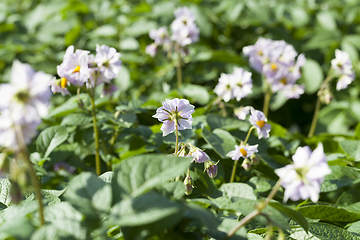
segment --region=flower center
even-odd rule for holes
[[[244,148],[240,148],[241,155],[242,154],[245,158],[247,156],[247,152],[248,151],[244,150]]]
[[[60,84],[63,89],[65,89],[67,84],[67,79],[63,77],[62,79],[61,77],[61,81]]]
[[[265,125],[265,121],[261,120],[259,121],[257,121],[256,124],[261,128]]]
[[[287,81],[285,78],[281,79],[280,82],[284,85],[286,85]]]
[[[273,71],[277,70],[278,66],[277,68],[277,65],[274,63],[271,64],[271,68]]]
[[[80,66],[76,66],[76,67],[73,71],[72,73],[75,73],[80,71]]]
[[[26,89],[22,90],[17,93],[16,93],[15,97],[19,102],[26,103],[30,98],[30,96],[28,90],[24,90]]]
[[[295,170],[297,173],[300,179],[306,184],[308,183],[308,178],[307,180],[306,175],[309,169],[308,168],[304,168],[304,167],[302,168],[296,168]]]

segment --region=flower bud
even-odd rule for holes
[[[244,170],[249,171],[251,168],[251,163],[249,159],[247,158],[245,158],[242,164],[242,168],[243,166]]]
[[[206,161],[204,164],[205,170],[210,178],[215,178],[217,174],[218,170],[218,168],[217,164],[212,162],[213,161]]]
[[[188,177],[187,175],[184,181],[185,189],[185,193],[186,195],[190,195],[192,192],[193,188],[194,188],[192,184],[192,180],[191,176],[188,175]]]
[[[253,154],[250,158],[252,166],[253,165],[258,165],[259,164],[261,159],[260,156],[259,156],[255,154]]]
[[[333,97],[329,86],[327,85],[323,86],[322,85],[319,91],[318,90],[318,95],[321,102],[325,104],[329,104],[331,101]]]

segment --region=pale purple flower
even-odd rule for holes
[[[346,89],[350,83],[354,80],[355,76],[355,74],[351,74],[349,75],[344,75],[340,76],[340,77],[337,82],[336,86],[336,90],[339,90]]]
[[[252,107],[250,106],[246,106],[244,107],[235,108],[234,111],[234,115],[240,120],[245,120],[250,111]]]
[[[318,146],[313,152],[308,146],[298,148],[292,158],[294,163],[279,169],[276,169],[275,172],[281,179],[281,185],[285,188],[284,201],[286,201],[290,198],[291,200],[296,201],[300,199],[306,199],[310,198],[314,202],[318,201],[320,191],[320,187],[323,181],[325,176],[331,173],[331,169],[329,167],[327,163],[322,144],[320,142]]]
[[[194,157],[193,158],[193,162],[194,161],[197,163],[203,163],[210,160],[210,158],[205,152],[200,149],[196,147],[194,147],[192,146],[190,150],[190,156]]]
[[[284,88],[283,89],[282,91],[285,97],[287,97],[289,99],[293,99],[291,98],[298,99],[305,91],[305,86],[303,85],[293,84],[295,85],[289,85]]]
[[[177,43],[182,47],[198,41],[199,37],[199,30],[195,22],[195,17],[191,11],[186,7],[181,7],[177,9],[176,9],[174,13],[176,19],[172,22],[171,27],[172,33],[171,40],[175,41]]]
[[[69,84],[66,78],[56,79],[55,77],[50,81],[51,90],[54,94],[56,93],[60,93],[64,96],[66,95],[70,95],[70,93],[67,88],[66,86]]]
[[[21,122],[31,122],[40,117],[45,117],[48,112],[48,107],[50,103],[51,92],[49,86],[52,76],[41,71],[35,72],[30,65],[24,64],[17,60],[13,62],[11,73],[11,79],[10,83],[2,84],[0,86],[0,96],[3,98],[0,102],[0,111],[8,110],[12,121],[16,123]]]
[[[242,68],[235,68],[231,76],[232,77],[235,84],[234,85],[233,90],[233,94],[237,101],[239,101],[243,98],[247,96],[248,94],[252,93],[252,84],[251,73],[243,70]]]
[[[101,74],[109,81],[117,77],[118,74],[121,67],[121,61],[119,60],[121,56],[121,54],[117,52],[118,51],[114,48],[106,45],[101,45],[101,46],[97,44],[96,47],[96,55],[94,59],[94,61],[97,65]]]
[[[249,61],[251,66],[257,71],[261,73],[262,71],[263,65],[269,61],[269,52],[271,48],[270,48],[273,42],[272,40],[260,37],[254,45],[244,47],[243,49],[243,53],[247,56],[249,56]]]
[[[256,128],[258,134],[258,138],[261,139],[262,137],[267,138],[269,137],[269,133],[271,129],[271,125],[267,124],[267,119],[264,114],[264,113],[258,110],[252,109],[251,110],[251,115],[249,119],[250,123]]]
[[[101,97],[106,96],[110,96],[114,94],[118,89],[119,88],[115,85],[110,83],[104,83],[102,91],[102,93]]]
[[[337,74],[342,75],[349,75],[353,74],[353,67],[350,58],[349,54],[347,52],[336,49],[335,52],[335,59],[331,60],[331,66],[335,71]]]
[[[64,170],[70,173],[70,174],[75,173],[73,172],[77,169],[75,167],[70,165],[67,163],[63,161],[62,161],[55,163],[54,167],[54,171],[57,172],[63,170]]]
[[[147,45],[145,51],[146,53],[153,57],[157,52],[157,45],[154,43]]]
[[[154,40],[155,44],[159,46],[171,44],[169,34],[167,28],[164,26],[157,29],[150,30],[149,34],[150,38]]]
[[[210,160],[204,163],[205,170],[210,178],[215,178],[217,174],[218,170],[218,167],[216,163],[215,163]]]
[[[63,62],[57,66],[57,72],[59,76],[67,79],[72,85],[79,86],[83,86],[84,83],[87,83],[91,73],[91,70],[88,65],[89,63],[89,51],[85,51],[79,49],[74,52],[74,46],[70,45],[67,49],[64,56]]]
[[[231,159],[236,161],[240,159],[241,157],[245,159],[246,158],[250,157],[252,155],[256,152],[258,152],[258,148],[257,150],[258,144],[250,146],[249,145],[245,146],[242,144],[238,145],[235,145],[235,150],[229,152],[226,156],[230,157]]]
[[[185,99],[180,99],[176,98],[171,100],[166,99],[166,101],[162,103],[164,105],[156,110],[156,114],[152,116],[159,119],[158,120],[163,123],[161,129],[163,132],[163,137],[175,131],[177,123],[178,130],[191,129],[191,125],[193,121],[191,114],[195,111],[193,105],[191,105],[189,101]]]
[[[215,86],[214,92],[226,102],[234,98],[233,91],[234,86],[235,82],[230,75],[231,74],[226,74],[222,73],[219,79],[219,83]]]

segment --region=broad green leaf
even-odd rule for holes
[[[247,239],[250,240],[263,240],[263,239],[260,235],[253,233],[247,233]]]
[[[107,212],[111,206],[112,198],[111,185],[103,181],[94,174],[89,172],[82,172],[82,173],[73,178],[69,183],[69,184],[64,195],[65,199],[67,200],[81,212],[89,217],[93,218],[98,219],[102,213]]]
[[[60,203],[46,207],[44,210],[44,217],[46,221],[50,222],[55,223],[59,220],[68,219],[77,221],[81,222],[83,219],[83,215],[79,212],[68,202],[60,202]]]
[[[318,22],[322,27],[323,28],[328,30],[333,31],[336,29],[336,22],[332,13],[327,11],[325,13],[325,11],[323,12],[319,12],[316,17]]]
[[[358,34],[349,34],[351,35],[347,35],[343,37],[343,41],[349,43],[353,45],[359,50],[360,50],[360,35]]]
[[[341,205],[339,206],[345,205],[349,205],[358,202],[360,202],[360,191],[358,187],[354,188],[352,188],[342,193],[338,199],[337,200],[336,205]]]
[[[120,50],[134,51],[139,49],[139,43],[135,38],[129,37],[130,38],[125,38],[121,40],[119,46]]]
[[[4,203],[3,204],[8,206],[9,205],[11,201],[10,194],[11,183],[8,179],[4,178],[1,178],[0,181],[0,203]]]
[[[93,38],[96,37],[110,37],[115,36],[119,33],[118,32],[115,26],[111,25],[103,25],[97,28],[93,31],[88,34]]]
[[[248,122],[239,120],[235,117],[224,117],[217,115],[215,115],[211,114],[207,116],[206,120],[211,130],[213,130],[217,128],[220,128],[226,130],[230,130],[239,129],[239,130],[247,132],[249,130],[250,126],[250,124]]]
[[[189,203],[185,205],[187,206],[183,212],[183,217],[191,219],[198,221],[201,225],[206,226],[210,233],[215,231],[212,231],[217,228],[220,223],[220,221],[216,218],[212,212],[207,210],[204,208],[192,203]]]
[[[346,140],[339,142],[339,143],[341,147],[350,157],[355,159],[355,161],[360,161],[360,141],[358,140]]]
[[[253,176],[255,177],[250,178],[248,184],[254,188],[254,192],[265,192],[270,191],[275,184],[277,182],[272,181],[259,177]]]
[[[80,98],[83,102],[87,102],[89,98],[90,97],[86,94],[80,94],[80,96],[75,96],[71,97],[66,101],[56,108],[51,111],[48,116],[49,118],[52,117],[62,117],[74,112],[79,108],[78,98],[80,97]]]
[[[227,218],[223,218],[221,223],[218,228],[219,233],[217,233],[216,237],[215,235],[216,239],[224,239],[226,235],[234,226],[238,224],[238,221],[235,219]],[[233,240],[240,240],[247,239],[247,232],[245,227],[243,226],[230,238],[228,239]]]
[[[44,157],[45,158],[49,156],[52,151],[62,143],[67,140],[69,134],[68,133],[65,127],[61,126],[52,126],[43,130],[39,135],[36,141],[36,144],[38,152],[42,153]]]
[[[81,24],[77,25],[73,28],[67,33],[66,32],[65,39],[65,44],[68,46],[72,45],[80,35],[81,31],[81,25],[79,25]]]
[[[11,219],[7,219],[7,221],[0,225],[0,238],[3,239],[7,239],[11,238],[19,240],[28,240],[31,235],[35,229],[31,222],[30,218],[21,216],[17,217],[15,217]]]
[[[224,130],[220,129],[216,129],[212,132],[205,128],[202,132],[203,137],[207,143],[211,145],[214,150],[220,157],[225,158],[227,153],[235,149],[236,142],[234,137],[228,132]]]
[[[268,204],[273,207],[288,217],[296,222],[306,231],[308,231],[308,223],[307,221],[302,214],[297,211],[277,202],[273,201],[272,201]]]
[[[357,171],[352,168],[348,167],[338,166],[334,165],[336,166],[330,166],[331,171],[332,171],[330,175],[325,176],[325,179],[321,186],[321,192],[328,192],[336,190],[342,187],[347,186],[358,183],[360,182],[360,172]]]
[[[350,212],[342,208],[340,208],[334,205],[322,205],[318,204],[320,205],[311,205],[300,207],[296,210],[299,212],[304,216],[308,218],[315,219],[319,219],[323,221],[349,222],[352,222],[360,220],[360,214],[358,213]]]
[[[225,183],[220,186],[219,191],[223,192],[222,193],[222,196],[226,197],[232,200],[232,201],[236,201],[236,199],[243,198],[255,200],[257,199],[253,192],[253,190],[249,185],[242,183]]]
[[[129,27],[125,28],[123,34],[134,37],[137,37],[144,34],[148,34],[152,29],[156,29],[158,28],[156,22],[143,19],[142,19],[132,23]]]
[[[48,224],[36,229],[36,230],[32,235],[30,239],[31,240],[50,240],[48,239],[55,240],[64,240],[73,239],[73,238],[57,229],[54,224]]]
[[[127,195],[136,196],[141,194],[153,188],[161,185],[165,181],[170,181],[180,175],[184,174],[189,164],[192,159],[190,158],[176,157],[163,154],[146,154],[142,155],[139,155],[125,159],[120,164],[115,167],[114,174],[112,181],[114,200],[113,204],[117,202]]]
[[[190,98],[189,100],[193,99],[192,100],[191,102],[197,102],[203,105],[205,105],[209,102],[210,98],[210,96],[207,89],[205,87],[193,84],[184,84],[180,87],[180,91],[184,94],[185,97]]]
[[[347,229],[349,232],[358,233],[360,232],[360,221],[358,221],[353,223],[352,223],[348,225],[349,227]]]
[[[105,182],[110,183],[111,183],[114,173],[111,171],[107,171],[109,172],[106,172],[99,176],[99,178]]]
[[[360,240],[360,237],[359,237],[344,229],[331,224],[320,222],[316,222],[318,223],[309,223],[309,231],[315,236],[321,239],[337,239],[356,240]]]
[[[63,119],[60,125],[69,126],[82,126],[91,122],[92,120],[92,116],[82,113],[73,113],[66,115]]]
[[[306,63],[305,64],[302,68],[302,72],[303,78],[305,85],[305,89],[306,93],[311,94],[315,93],[319,88],[324,78],[323,72],[319,64],[315,61],[311,59],[307,59]]]

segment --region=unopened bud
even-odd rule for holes
[[[185,193],[186,195],[190,195],[192,192],[193,188],[194,188],[192,184],[192,180],[191,176],[188,175],[188,177],[187,175],[184,181],[185,189]]]
[[[331,101],[333,97],[329,86],[327,85],[323,86],[322,85],[318,93],[319,98],[321,102],[328,105]]]
[[[242,168],[243,166],[244,170],[249,171],[251,168],[251,163],[249,159],[247,158],[245,158],[242,164]]]
[[[207,173],[210,178],[215,178],[217,174],[218,170],[218,168],[217,163],[213,163],[212,161],[208,161],[204,163],[204,166]]]
[[[256,155],[257,154],[253,154],[250,158],[252,166],[253,165],[258,165],[260,162],[260,156]]]

